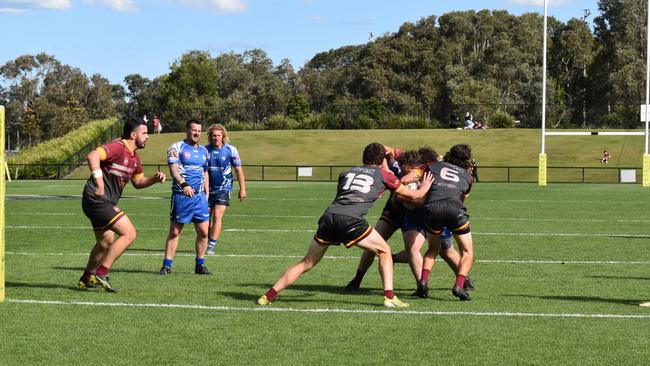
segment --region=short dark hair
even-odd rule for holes
[[[470,165],[470,161],[472,158],[471,147],[466,144],[458,144],[453,146],[445,155],[443,160],[448,163],[458,166],[465,169],[468,169]]]
[[[423,164],[429,164],[435,162],[439,160],[439,154],[432,148],[428,146],[424,146],[420,148],[419,148],[418,152],[420,157],[420,162]]]
[[[417,167],[420,163],[420,156],[418,152],[414,150],[408,150],[410,151],[405,151],[397,160],[398,163],[400,167],[409,167],[413,168]]]
[[[191,119],[186,122],[186,130],[190,128],[191,124],[197,124],[202,126],[203,124],[197,120],[193,119]]]
[[[386,156],[386,152],[385,148],[382,144],[374,142],[370,144],[365,147],[363,154],[363,165],[381,165],[383,160]]]
[[[130,138],[130,134],[136,130],[139,126],[143,125],[147,125],[145,121],[143,119],[139,118],[131,117],[126,120],[123,127],[122,139],[128,139]]]

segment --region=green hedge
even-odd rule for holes
[[[29,164],[34,165],[26,171],[19,171],[20,176],[34,178],[45,178],[57,176],[61,173],[59,168],[46,166],[49,164],[68,164],[75,165],[82,160],[89,151],[96,146],[89,147],[87,152],[82,153],[83,157],[79,156],[79,158],[70,160],[71,157],[81,149],[94,142],[98,145],[107,141],[99,141],[100,138],[111,138],[106,134],[112,129],[114,129],[113,135],[121,133],[121,126],[118,126],[117,118],[108,118],[110,119],[98,120],[89,122],[65,135],[30,147],[23,150],[18,154],[12,157],[7,160],[8,164],[13,165]]]

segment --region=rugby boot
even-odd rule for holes
[[[385,307],[398,308],[404,308],[409,307],[409,304],[403,302],[396,297],[398,296],[394,296],[393,299],[388,299],[388,298],[384,296],[383,299],[383,303]]]
[[[107,292],[117,292],[117,290],[110,284],[109,280],[109,276],[102,276],[95,274],[91,276],[91,277],[97,285],[100,285]]]
[[[94,277],[92,276],[86,281],[83,280],[83,275],[79,280],[78,284],[78,288],[81,289],[96,289],[100,287],[102,287],[94,281]]]
[[[159,272],[159,275],[168,275],[172,273],[171,267],[166,266],[162,266]]]
[[[475,283],[470,277],[466,277],[466,279],[463,288],[466,291],[471,291],[475,290]]]
[[[261,305],[270,305],[271,303],[271,301],[269,301],[266,295],[262,295],[257,301],[258,304]]]
[[[210,275],[210,273],[206,266],[204,265],[199,265],[195,266],[195,274],[204,275]]]
[[[360,283],[359,283],[353,279],[344,287],[344,290],[347,292],[354,292],[359,291],[360,287]]]
[[[462,301],[466,301],[470,300],[470,297],[468,293],[462,288],[458,286],[454,286],[452,289],[452,294],[460,300]]]
[[[427,284],[421,281],[418,281],[417,286],[417,290],[413,294],[413,296],[420,298],[428,298],[428,294],[429,290]]]

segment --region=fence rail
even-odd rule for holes
[[[307,181],[320,182],[337,181],[339,173],[350,167],[349,165],[299,165],[243,165],[247,181]],[[622,171],[633,171],[632,175],[640,182],[642,173],[642,167],[613,167],[602,166],[598,167],[547,167],[548,183],[621,183]],[[89,177],[88,168],[84,165],[79,166],[72,164],[8,164],[9,172],[12,179],[77,179],[84,180]],[[538,166],[480,166],[478,172],[479,182],[513,182],[518,183],[525,182],[536,183],[538,179]],[[168,172],[167,164],[146,164],[142,166],[146,176],[159,171]],[[51,172],[46,175],[41,175],[43,171]]]

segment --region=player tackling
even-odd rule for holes
[[[277,294],[296,281],[305,273],[317,265],[330,245],[338,245],[342,243],[348,248],[355,246],[373,253],[379,257],[380,272],[384,291],[383,304],[387,307],[407,307],[408,305],[397,298],[393,291],[393,265],[390,248],[381,235],[365,220],[365,215],[386,188],[392,191],[404,199],[414,201],[424,197],[433,182],[432,175],[426,172],[420,189],[412,190],[403,185],[395,175],[381,167],[386,167],[386,151],[383,145],[375,142],[365,147],[363,154],[363,166],[350,168],[339,175],[336,197],[320,218],[317,231],[304,258],[299,262],[289,267],[271,288],[257,300],[259,305],[267,305],[274,301]]]

